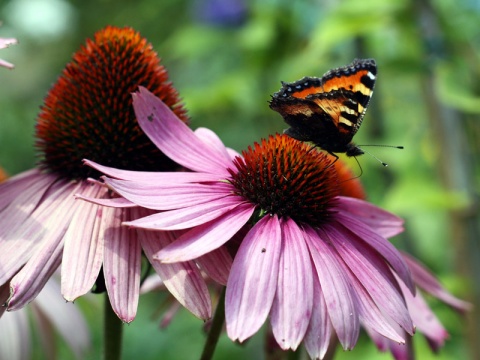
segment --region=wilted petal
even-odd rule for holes
[[[303,232],[293,220],[289,219],[280,221],[283,237],[278,279],[277,289],[270,314],[273,333],[280,347],[285,350],[290,349],[295,350],[301,342],[305,334],[311,317],[313,301],[313,282],[312,278],[313,270],[311,264],[310,256],[303,236]]]
[[[279,221],[276,216],[265,216],[251,229],[243,241],[235,257],[226,290],[226,306],[225,310],[227,331],[228,336],[233,340],[243,341],[254,334],[264,323],[270,311],[277,286],[277,282],[282,239]]]
[[[341,260],[331,247],[326,243],[328,236],[320,229],[316,232],[307,226],[306,231],[306,239],[312,259],[316,269],[327,307],[330,319],[341,344],[345,350],[349,350],[354,347],[358,338],[360,327],[356,299],[352,294],[352,290],[346,275],[345,270],[340,264]]]
[[[119,318],[123,321],[128,323],[134,320],[137,311],[139,296],[141,264],[141,251],[140,242],[134,231],[121,225],[123,221],[129,217],[129,211],[120,209],[109,208],[105,208],[102,224],[100,232],[100,236],[104,238],[104,244],[105,248],[104,253],[103,269],[106,286],[112,308]]]
[[[76,201],[77,208],[69,228],[65,235],[63,257],[61,269],[61,288],[62,294],[67,301],[72,301],[90,291],[94,284],[98,276],[103,263],[104,251],[104,238],[100,234],[102,220],[107,212],[103,208],[91,203],[80,201]],[[106,193],[106,189],[99,186],[86,184],[81,189],[82,194],[88,197],[102,196]]]

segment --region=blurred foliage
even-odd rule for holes
[[[371,201],[406,218],[406,232],[395,240],[395,244],[420,258],[458,295],[477,303],[480,292],[478,280],[480,262],[478,204],[480,165],[480,118],[480,3],[476,0],[376,0],[354,1],[224,0],[224,6],[213,0],[143,0],[3,0],[0,4],[0,37],[18,37],[20,44],[0,52],[0,57],[16,64],[16,70],[0,69],[0,164],[12,175],[35,165],[34,135],[35,116],[45,94],[71,56],[85,40],[105,25],[132,26],[146,36],[162,58],[191,115],[193,127],[208,127],[217,132],[227,146],[240,150],[274,132],[281,132],[286,126],[279,115],[268,108],[269,96],[280,88],[280,81],[293,81],[304,76],[320,76],[329,69],[347,64],[355,57],[374,57],[378,63],[379,73],[374,96],[362,127],[354,140],[359,144],[381,144],[404,145],[404,151],[382,148],[367,149],[391,165],[386,169],[367,154],[359,159],[363,172],[362,179]],[[167,330],[160,331],[143,315],[129,326],[125,334],[125,359],[134,358],[137,350],[150,355],[142,358],[177,358],[180,351],[184,359],[197,359],[202,343],[201,322],[182,313]],[[452,336],[436,359],[467,358],[478,353],[478,312],[468,314],[467,322],[442,305],[434,303],[435,309]],[[338,358],[391,358],[381,354],[364,338],[353,352],[339,354]],[[433,358],[420,335],[415,340],[418,359]],[[216,359],[230,358],[236,346],[225,341],[220,346]],[[249,354],[262,353],[258,339],[252,339],[247,347]],[[353,170],[360,174],[359,166],[352,161]],[[453,273],[459,269],[466,281]],[[92,358],[96,358],[100,350],[96,348]],[[152,335],[144,338],[146,328]],[[142,315],[144,311],[144,300],[140,305]],[[92,327],[99,327],[92,317]]]

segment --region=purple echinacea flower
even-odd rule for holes
[[[75,54],[47,95],[37,120],[36,135],[40,159],[38,167],[15,176],[0,185],[0,286],[11,288],[6,306],[8,310],[17,310],[35,298],[61,263],[61,292],[66,300],[72,301],[94,289],[106,289],[112,308],[122,321],[130,322],[135,318],[139,296],[142,252],[178,301],[200,318],[205,319],[211,317],[211,302],[207,286],[195,262],[163,264],[151,257],[161,249],[176,239],[177,233],[158,233],[127,229],[120,223],[149,214],[145,209],[135,208],[120,209],[108,208],[75,200],[73,194],[79,193],[85,196],[110,198],[110,194],[104,186],[89,182],[88,178],[99,174],[81,164],[81,159],[87,157],[117,167],[145,172],[145,178],[155,178],[156,174],[148,171],[174,171],[180,167],[159,151],[142,132],[138,125],[132,105],[131,93],[141,85],[146,87],[165,102],[184,122],[188,120],[185,110],[179,103],[178,93],[168,80],[168,75],[151,45],[133,29],[107,26],[86,42]]]
[[[176,263],[204,259],[206,255],[228,250],[234,257],[230,272],[222,274],[221,278],[227,278],[225,311],[228,336],[233,340],[243,341],[256,333],[269,317],[275,339],[282,349],[296,349],[302,341],[312,358],[322,358],[326,352],[332,336],[337,336],[344,349],[351,349],[355,346],[361,327],[401,344],[405,342],[404,333],[413,335],[414,327],[402,290],[404,286],[413,295],[415,286],[403,257],[383,235],[401,232],[403,220],[362,200],[341,196],[336,169],[326,155],[284,135],[271,136],[245,151],[241,157],[229,151],[215,134],[206,129],[191,130],[161,101],[144,88],[133,95],[134,108],[141,128],[164,154],[189,170],[179,173],[158,173],[147,179],[141,172],[118,170],[86,159],[86,164],[107,175],[103,180],[106,186],[122,197],[115,199],[95,199],[81,195],[83,199],[112,207],[137,206],[161,212],[123,223],[133,228],[164,233],[181,233],[177,240],[158,251],[153,257],[165,263]],[[201,261],[200,265],[208,272],[214,272],[218,264]]]

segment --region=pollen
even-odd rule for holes
[[[36,144],[39,154],[39,166],[45,170],[59,174],[70,179],[84,179],[98,174],[82,164],[82,159],[86,158],[105,165],[122,169],[141,171],[167,171],[175,169],[177,165],[169,159],[151,142],[138,125],[132,104],[131,93],[137,91],[139,86],[144,86],[167,104],[183,122],[187,122],[188,118],[175,89],[169,81],[167,71],[160,63],[160,59],[146,39],[133,29],[108,26],[96,33],[93,39],[88,39],[85,44],[76,52],[46,96],[37,119],[36,130]]]
[[[271,136],[243,152],[243,158],[237,157],[234,161],[238,171],[231,171],[231,182],[239,195],[258,206],[260,214],[275,214],[281,217],[289,217],[301,224],[308,224],[312,226],[319,226],[330,218],[335,201],[335,197],[340,194],[335,167],[324,153],[311,148],[311,146],[293,139],[287,135]]]

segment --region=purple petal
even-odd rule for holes
[[[32,352],[32,339],[30,333],[30,326],[28,313],[25,311],[18,311],[5,314],[0,320],[0,359],[25,360],[33,359]],[[43,350],[43,355],[48,356],[47,351]]]
[[[393,276],[389,268],[381,257],[372,249],[362,244],[356,237],[352,237],[350,232],[342,227],[335,228],[326,224],[324,228],[332,244],[342,258],[344,262],[372,298],[379,308],[383,311],[412,336],[414,329],[403,295],[400,290],[397,282]],[[355,286],[356,293],[363,290]]]
[[[190,228],[201,225],[218,218],[240,205],[245,200],[241,197],[233,195],[224,198],[212,201],[208,203],[195,205],[185,208],[158,213],[136,220],[124,223],[124,225],[139,228],[157,230],[177,230]]]
[[[75,210],[75,201],[72,195],[80,189],[81,184],[69,184],[60,198],[50,196],[48,200],[54,199],[51,204],[53,210],[48,214],[49,218],[44,218],[45,212],[36,220],[41,223],[43,228],[40,235],[43,240],[35,250],[35,252],[25,265],[10,282],[12,296],[10,297],[8,305],[10,310],[15,310],[20,308],[35,298],[56,269],[60,265],[63,248],[63,238],[69,226]],[[43,202],[47,203],[47,199]]]
[[[390,242],[373,231],[363,223],[351,217],[346,213],[342,212],[335,215],[338,222],[341,226],[359,237],[363,241],[368,244],[380,254],[389,264],[413,293],[415,293],[415,286],[411,277],[410,271],[399,252]]]
[[[55,183],[56,177],[50,174],[43,174],[37,169],[31,169],[33,170],[26,171],[8,179],[0,184],[0,211],[3,211],[13,201],[18,198],[26,195],[25,192],[30,192],[32,197],[26,197],[24,198],[31,200],[27,202],[18,200],[16,201],[20,204],[29,204],[31,209],[33,209],[41,198],[43,193],[48,189],[49,185]],[[27,211],[27,213],[23,212],[26,218],[30,212]],[[14,211],[16,207],[11,207],[10,211]]]
[[[211,130],[207,128],[201,127],[194,131],[195,135],[201,140],[202,140],[204,144],[210,147],[215,151],[221,154],[225,158],[230,160],[231,158],[227,149],[219,137]]]
[[[107,208],[103,208],[97,205],[91,203],[80,201],[76,201],[76,211],[69,228],[64,239],[64,247],[61,271],[61,288],[62,294],[67,301],[73,301],[77,298],[89,292],[93,286],[98,276],[103,263],[104,253],[104,238],[101,229],[106,227],[101,224],[109,220],[104,217],[111,212]],[[103,197],[107,191],[106,189],[97,185],[91,185],[87,183],[82,186],[80,193],[87,197]]]
[[[135,230],[138,232],[142,247],[147,258],[163,281],[165,286],[179,302],[196,316],[202,319],[209,319],[211,316],[211,301],[207,286],[198,268],[194,262],[182,262],[170,264],[163,264],[153,258],[153,255],[158,252],[161,248],[175,241],[174,233],[170,232],[155,232],[140,230]]]
[[[200,266],[203,271],[211,278],[218,283],[225,286],[227,284],[228,278],[233,261],[231,256],[226,248],[222,246],[215,250],[211,251],[200,257],[195,260]]]
[[[141,247],[136,232],[121,225],[123,221],[129,219],[129,210],[110,208],[105,208],[103,217],[106,221],[102,222],[101,237],[103,233],[105,247],[103,269],[106,287],[112,308],[119,318],[124,322],[129,323],[134,320],[137,311],[139,296],[141,265]]]
[[[403,232],[403,219],[392,214],[363,200],[349,197],[338,197],[337,208],[343,212],[341,213],[346,213],[369,226],[383,237],[387,238],[392,237],[402,232]]]
[[[313,299],[314,299],[311,318],[304,340],[305,348],[312,359],[323,359],[328,349],[332,334],[332,325],[330,320],[326,303],[318,278],[316,276],[313,280]]]
[[[417,260],[411,256],[405,253],[401,253],[404,259],[411,270],[413,279],[417,286],[451,306],[458,311],[462,312],[470,310],[473,306],[469,303],[461,300],[455,297],[447,291],[427,268]]]
[[[183,234],[179,239],[170,245],[164,248],[155,255],[155,259],[168,263],[195,259],[205,254],[218,248],[235,235],[245,224],[249,220],[255,209],[251,204],[241,204],[234,209],[220,217],[208,223],[196,227]]]
[[[340,263],[341,261],[330,245],[327,244],[328,237],[323,230],[319,229],[316,231],[306,226],[306,239],[315,268],[317,272],[326,303],[330,319],[339,339],[340,342],[345,350],[351,350],[355,345],[359,334],[360,326],[356,301],[344,269]]]
[[[410,312],[415,325],[429,340],[436,351],[441,347],[442,347],[445,341],[448,337],[448,333],[423,298],[419,292],[414,296],[409,292],[405,285],[400,282],[400,284],[405,295]]]
[[[132,94],[135,113],[140,126],[145,133],[156,146],[167,156],[179,164],[194,171],[227,175],[227,167],[231,166],[231,160],[226,156],[224,151],[220,152],[214,147],[205,144],[202,140],[197,137],[193,131],[174,114],[168,106],[163,103],[160,99],[145,88],[140,86],[138,92]]]
[[[147,183],[154,183],[177,184],[185,183],[206,182],[212,181],[213,182],[219,181],[225,178],[225,176],[211,173],[193,172],[158,172],[136,171],[122,170],[101,165],[90,160],[85,160],[82,161],[85,165],[89,166],[110,177],[120,179],[131,181]]]
[[[108,207],[123,208],[133,207],[137,207],[138,205],[133,203],[128,200],[124,198],[119,197],[115,198],[95,198],[87,197],[81,194],[75,194],[75,198],[81,200],[89,202],[95,204]]]
[[[234,189],[232,184],[220,182],[207,184],[171,184],[165,185],[153,183],[143,183],[105,178],[105,183],[116,192],[133,203],[146,208],[158,210],[168,210],[197,205],[220,199],[232,194]]]
[[[296,224],[293,220],[289,219],[280,222],[283,233],[282,249],[280,257],[280,263],[277,288],[270,315],[273,333],[277,342],[283,350],[291,349],[295,350],[301,342],[304,336],[308,326],[312,312],[313,300],[313,272],[309,252],[305,242],[303,232]],[[298,301],[301,297],[302,301]]]
[[[267,215],[260,220],[248,233],[240,246],[233,263],[226,290],[226,324],[228,336],[233,340],[243,341],[254,334],[264,323],[270,311],[276,290],[282,239],[280,224],[276,215],[272,217]]]

